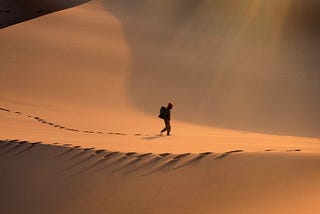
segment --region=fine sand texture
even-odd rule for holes
[[[318,168],[320,158],[319,154],[311,154],[292,152],[271,152],[247,153],[240,150],[223,153],[187,153],[179,154],[165,153],[161,154],[151,153],[122,152],[70,146],[54,145],[44,145],[36,142],[14,141],[1,141],[0,145],[1,213],[149,213],[286,213],[319,213],[318,201],[320,197],[319,181],[320,175]]]
[[[296,0],[196,0],[149,1],[145,0],[31,0],[0,0],[0,214],[139,213],[220,213],[224,214],[289,213],[318,214],[320,210],[318,203],[320,196],[320,122],[320,45],[320,3],[315,0],[304,1]],[[158,117],[160,106],[173,102],[171,136],[160,136],[159,132],[165,124]]]

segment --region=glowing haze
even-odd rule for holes
[[[319,25],[317,11],[320,7],[317,1],[278,0],[265,1],[261,0],[225,1],[220,0],[184,1],[179,0],[151,2],[140,0],[133,5],[124,0],[118,1],[104,1],[104,5],[122,22],[133,58],[133,62],[129,90],[135,104],[143,110],[153,113],[155,104],[166,102],[168,98],[177,105],[175,114],[180,119],[210,125],[235,129],[289,135],[317,136],[320,130],[319,121],[320,96],[319,75]]]

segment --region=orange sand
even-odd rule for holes
[[[135,3],[124,1],[94,0],[84,4],[85,1],[68,1],[57,3],[53,0],[26,4],[0,2],[0,15],[3,27],[0,32],[0,131],[0,202],[0,213],[212,213],[319,213],[319,142],[319,66],[318,39],[317,16],[313,8],[320,8],[316,2],[299,3],[295,0],[277,1],[199,1],[148,2],[141,0]],[[173,101],[172,136],[157,136],[164,123],[157,117],[159,107]]]

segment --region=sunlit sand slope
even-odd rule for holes
[[[242,122],[236,117],[229,121],[230,114],[222,114],[213,107],[209,112],[196,106],[199,104],[195,96],[207,82],[199,83],[200,79],[212,81],[207,78],[202,78],[199,72],[207,75],[216,73],[212,69],[204,69],[201,54],[216,53],[213,49],[204,50],[200,47],[188,52],[182,51],[183,47],[187,48],[191,43],[182,43],[188,38],[196,43],[200,42],[204,45],[211,35],[219,34],[220,28],[207,29],[211,34],[206,34],[207,40],[201,39],[201,31],[188,31],[201,23],[210,21],[206,7],[200,4],[196,7],[200,12],[189,14],[200,19],[189,20],[179,34],[178,28],[168,27],[169,23],[176,23],[170,14],[165,24],[161,14],[173,6],[160,3],[150,5],[147,15],[158,5],[160,11],[153,13],[161,25],[152,25],[153,19],[147,21],[136,16],[135,12],[147,2],[141,1],[137,5],[127,4],[123,1],[93,1],[87,4],[58,12],[2,29],[0,33],[2,67],[0,71],[1,86],[0,137],[4,139],[25,139],[33,141],[42,141],[50,143],[59,142],[112,148],[124,150],[133,149],[137,151],[172,152],[200,152],[208,150],[220,151],[240,149],[251,151],[300,149],[304,151],[319,151],[318,139],[263,135],[243,131],[248,127],[235,127],[235,131],[219,129],[220,124],[218,119],[214,124],[215,128],[187,124],[179,121],[194,118],[205,121],[217,116],[224,117],[230,126]],[[180,36],[173,45],[164,47],[168,48],[178,46],[176,50],[169,51],[171,61],[180,65],[174,70],[161,69],[165,72],[171,72],[165,82],[160,78],[157,69],[172,64],[162,61],[167,52],[163,52],[160,46],[162,40],[158,42],[152,35],[146,39],[146,35],[137,36],[143,31],[157,30],[156,26],[163,26],[166,32],[175,29],[171,34]],[[173,116],[173,138],[160,138],[156,136],[163,125],[161,120],[157,118],[159,107],[169,100],[174,103]],[[316,111],[300,108],[303,113],[314,117],[307,121],[316,125],[292,122],[287,127],[299,125],[301,129],[291,135],[304,135],[303,130],[313,130],[318,127]],[[280,116],[258,112],[259,106],[250,112],[255,114],[252,120],[260,123],[260,116],[273,120],[272,129],[277,133]],[[220,87],[202,93],[229,93],[225,87],[232,87],[224,77],[226,85],[220,81]],[[224,106],[227,110],[229,105],[211,95],[202,101],[208,102],[215,101],[214,106]],[[232,106],[242,111],[243,96],[239,96],[239,101]],[[135,90],[140,87],[142,99],[137,108],[137,95]],[[158,57],[152,69],[148,69],[150,57]],[[156,92],[148,97],[144,96],[156,88],[165,90],[160,94]],[[186,2],[185,13],[193,8],[190,2]],[[201,62],[198,69],[190,69],[196,64],[188,65],[197,61]],[[317,89],[313,82],[317,80],[317,76],[311,81],[304,82]],[[218,66],[207,58],[205,62],[212,67]],[[141,60],[146,61],[145,66],[136,70]],[[214,9],[217,5],[208,2],[203,4]],[[128,27],[127,19],[121,16],[127,11],[126,15],[131,18]],[[142,55],[138,54],[135,44],[142,48]],[[225,23],[224,19],[213,19],[215,23]],[[195,53],[193,60],[189,60],[188,53]],[[191,88],[187,90],[180,84],[188,84]],[[186,70],[178,67],[187,62]],[[247,98],[252,99],[250,93],[257,90],[249,90]],[[225,45],[230,41],[220,36]],[[291,104],[288,112],[297,107]],[[286,119],[296,118],[288,115],[284,114]],[[131,33],[132,27],[136,27],[135,34]],[[247,110],[238,115],[245,117]],[[310,103],[309,96],[304,97],[309,101],[301,105]],[[267,88],[273,88],[273,80]],[[226,7],[219,16],[223,16],[223,11],[228,12]],[[315,89],[311,96],[317,96]],[[180,13],[179,20],[183,21],[183,17]],[[236,75],[242,79],[241,72]],[[233,25],[225,24],[229,29]],[[271,103],[278,104],[276,99]],[[269,54],[270,48],[265,47]],[[153,80],[148,82],[153,74]],[[135,82],[135,77],[141,80]],[[191,32],[196,33],[192,38]],[[218,40],[214,44],[221,44]],[[314,109],[318,105],[311,105]],[[135,39],[132,44],[132,35]],[[149,40],[150,45],[145,46]]]
[[[150,117],[140,113],[136,113],[136,120],[127,122],[125,126],[121,128],[114,123],[104,126],[104,124],[111,123],[103,117],[101,121],[95,118],[90,118],[87,114],[83,114],[80,118],[76,114],[71,123],[67,122],[63,123],[64,118],[59,121],[48,117],[43,117],[38,114],[33,114],[5,108],[0,108],[0,116],[2,120],[0,127],[2,131],[0,135],[3,139],[22,139],[32,141],[42,141],[48,143],[60,143],[78,145],[97,148],[119,150],[123,152],[133,150],[139,152],[148,152],[152,151],[157,153],[166,152],[180,153],[183,152],[203,152],[208,151],[223,152],[231,150],[243,150],[247,152],[258,152],[267,150],[276,151],[288,151],[297,150],[307,152],[320,152],[319,139],[315,138],[308,138],[270,135],[227,130],[195,125],[182,123],[173,123],[174,128],[173,132],[173,136],[162,136],[155,134],[154,127],[161,127],[159,120],[151,120]],[[94,119],[103,122],[100,128],[94,123],[91,127],[89,123],[81,124],[81,122]],[[133,132],[138,130],[135,124],[136,121],[145,123],[141,125],[137,124],[140,128],[146,126],[142,132]],[[134,128],[128,129],[131,124]],[[69,114],[66,118],[70,118]],[[59,116],[64,115],[60,113]]]
[[[2,107],[32,113],[69,126],[85,129],[95,128],[100,131],[103,127],[123,132],[134,127],[134,132],[140,132],[155,127],[153,121],[158,113],[158,107],[170,101],[174,103],[174,119],[218,127],[246,131],[275,134],[318,137],[319,130],[319,52],[319,17],[315,11],[320,7],[317,1],[302,2],[295,0],[280,2],[275,0],[269,1],[180,1],[160,2],[149,4],[148,1],[138,0],[134,4],[124,0],[114,1],[95,1],[65,10],[43,16],[2,29],[0,33],[1,57],[0,79],[2,83],[0,96]],[[51,11],[71,7],[77,1],[65,1],[63,5],[43,2]],[[147,112],[151,117],[145,120],[138,112]],[[15,5],[10,1],[1,1],[5,3]],[[36,7],[41,2],[35,2]]]

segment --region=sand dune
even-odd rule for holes
[[[283,1],[184,0],[160,1],[95,0],[91,1],[72,0],[18,1],[0,0],[0,7],[0,131],[0,213],[167,213],[318,213],[319,185],[319,106],[319,29],[318,1],[287,0]],[[169,101],[174,103],[172,115],[172,136],[158,136],[164,122],[157,117],[159,108]]]
[[[210,213],[214,212],[227,213],[292,213],[301,211],[303,213],[318,213],[317,201],[319,197],[319,174],[317,167],[320,160],[317,154],[278,152],[248,153],[239,151],[235,152],[218,153],[186,154],[125,153],[77,147],[56,145],[32,144],[28,142],[10,141],[1,141],[0,146],[1,190],[7,194],[1,194],[1,208],[1,213],[134,213]]]
[[[158,107],[169,100],[175,103],[175,119],[206,125],[237,130],[273,134],[319,137],[319,77],[317,72],[319,68],[317,15],[314,11],[320,6],[316,1],[301,2],[292,0],[282,4],[277,1],[264,1],[256,5],[249,1],[234,4],[232,8],[228,7],[229,1],[203,1],[196,3],[189,1],[182,4],[177,0],[169,4],[161,3],[149,5],[147,1],[139,0],[133,5],[123,0],[121,1],[95,1],[67,10],[40,17],[2,30],[0,35],[2,64],[1,77],[3,81],[1,97],[4,106],[41,113],[45,109],[44,115],[65,118],[65,114],[70,115],[70,121],[75,113],[81,114],[91,112],[94,120],[81,123],[97,124],[96,120],[102,117],[109,118],[121,127],[128,121],[118,122],[125,118],[135,117],[137,111],[146,112],[152,116],[157,115]],[[75,1],[64,1],[72,6]],[[125,115],[116,118],[115,115]],[[274,13],[267,13],[273,9]]]

